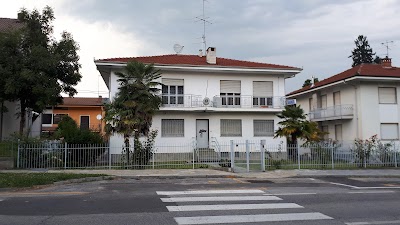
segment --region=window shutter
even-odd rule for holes
[[[395,104],[396,102],[396,92],[395,88],[389,87],[383,87],[385,88],[380,88],[378,89],[379,99],[379,103],[388,104]]]
[[[240,94],[241,92],[241,81],[239,80],[221,80],[220,83],[220,93],[236,93]]]
[[[162,133],[162,137],[184,137],[184,120],[182,119],[162,119],[162,125],[161,123],[162,129],[161,127]]]
[[[322,95],[321,98],[321,108],[327,108],[327,95]]]
[[[253,96],[258,97],[272,97],[273,95],[273,82],[271,81],[253,81]]]
[[[241,137],[242,135],[242,121],[237,119],[221,119],[220,124],[221,133],[221,137]]]
[[[341,101],[340,92],[335,92],[333,93],[334,99],[334,105],[341,105]]]
[[[183,86],[184,84],[184,80],[182,79],[176,79],[162,78],[162,83],[163,85],[172,86]]]
[[[254,120],[253,123],[254,135],[255,137],[262,136],[274,136],[274,121],[272,120]]]
[[[335,125],[335,139],[339,141],[343,140],[342,137],[342,126],[341,124],[339,125]]]
[[[386,140],[398,140],[398,124],[381,124],[381,139]]]

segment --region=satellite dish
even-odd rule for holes
[[[183,49],[185,47],[179,44],[174,44],[173,48],[176,53],[177,54],[181,53],[181,52]]]
[[[101,120],[102,119],[102,115],[100,114],[99,113],[96,117],[97,120]]]

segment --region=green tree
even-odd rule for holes
[[[305,140],[306,142],[317,141],[321,140],[323,133],[318,127],[318,123],[306,120],[306,116],[303,109],[298,106],[285,106],[285,109],[281,112],[283,113],[276,115],[282,120],[277,124],[280,125],[279,129],[275,133],[274,138],[281,137],[286,137],[288,145],[293,146],[298,146],[298,139]],[[293,147],[288,148],[288,156],[291,160],[297,155],[297,148]]]
[[[311,84],[311,79],[306,79],[308,80],[305,80],[302,87],[310,86],[312,83]],[[320,81],[319,80],[318,78],[314,78],[314,83],[313,81],[314,84]]]
[[[352,67],[354,67],[363,63],[373,63],[374,61],[374,56],[375,54],[369,44],[366,36],[360,35],[359,35],[357,39],[354,42],[356,46],[353,50],[351,55],[348,57],[353,59]]]
[[[25,9],[21,9],[18,18],[24,25],[20,30],[0,34],[0,49],[2,53],[0,59],[0,67],[3,73],[7,74],[5,81],[0,89],[4,89],[5,100],[20,102],[20,124],[19,133],[23,134],[26,120],[26,112],[31,110],[40,113],[48,106],[53,106],[62,102],[61,92],[72,96],[78,92],[74,87],[81,79],[79,59],[77,52],[79,48],[77,44],[69,33],[63,32],[59,41],[53,36],[53,28],[52,23],[55,19],[53,9],[47,6],[41,13],[37,10],[29,11]]]
[[[150,132],[150,128],[152,123],[152,118],[161,105],[161,98],[157,95],[160,89],[156,87],[162,84],[155,81],[161,77],[161,73],[151,64],[145,64],[134,61],[128,63],[123,72],[115,73],[118,76],[119,90],[111,103],[106,106],[106,113],[105,117],[106,125],[106,131],[109,133],[115,133],[122,134],[124,139],[126,153],[128,163],[130,160],[130,145],[129,140],[133,135],[134,139],[134,149],[139,152],[140,147],[139,140],[140,134],[150,138],[154,136],[154,132]]]

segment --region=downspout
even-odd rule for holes
[[[358,109],[358,105],[357,90],[357,86],[349,83],[344,80],[343,83],[348,85],[353,86],[355,95],[355,105],[354,109],[356,118],[356,137],[359,138],[359,124]]]

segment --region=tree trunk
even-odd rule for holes
[[[130,146],[129,137],[128,135],[124,135],[124,140],[126,153],[127,161],[127,168],[129,167],[130,161]]]
[[[25,105],[21,100],[20,111],[20,122],[19,133],[22,137],[24,131],[26,120],[26,109]]]
[[[4,105],[4,100],[1,101],[0,112],[0,141],[2,141],[3,133],[3,121],[4,111],[3,113]]]

